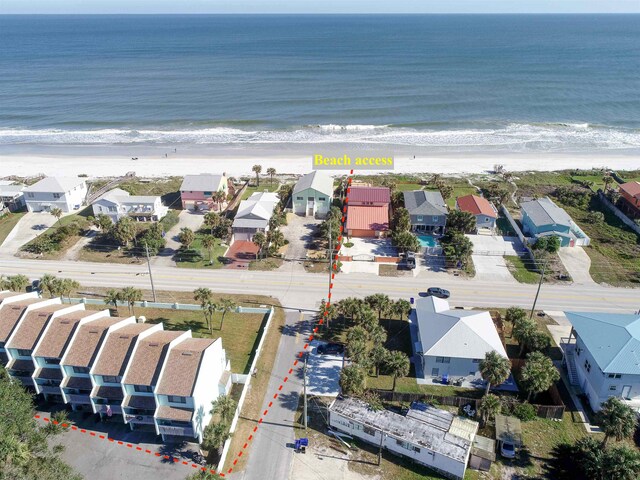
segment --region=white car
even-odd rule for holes
[[[507,442],[502,442],[500,452],[502,456],[502,457],[512,459],[513,457],[514,459],[516,454],[515,445]]]

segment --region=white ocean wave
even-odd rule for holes
[[[308,126],[283,130],[248,130],[230,127],[221,127],[170,130],[156,129],[96,129],[92,130],[46,129],[37,130],[0,128],[0,145],[96,145],[119,144],[192,144],[196,145],[219,144],[271,144],[346,143],[375,144],[443,148],[470,148],[474,147],[534,151],[601,150],[632,149],[640,147],[640,130],[611,128],[586,124],[563,124],[559,123],[537,124],[513,123],[493,128],[446,129],[426,129],[380,125],[326,125]]]

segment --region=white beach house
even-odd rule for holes
[[[47,177],[24,189],[25,202],[29,211],[33,212],[50,211],[54,208],[59,208],[66,213],[80,209],[84,202],[87,192],[87,187],[86,183],[83,179],[75,177]]]
[[[114,223],[127,215],[137,221],[157,221],[162,219],[168,212],[168,207],[163,204],[160,196],[145,196],[131,195],[127,192],[119,188],[115,188],[104,194],[92,203],[92,208],[95,216],[102,214],[109,216]]]
[[[327,215],[330,209],[333,196],[333,178],[324,172],[316,170],[308,174],[302,176],[295,185],[292,193],[293,203],[293,212],[298,215],[323,217]]]

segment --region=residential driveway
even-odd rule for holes
[[[343,366],[343,355],[321,355],[317,353],[317,347],[327,342],[321,342],[311,341],[312,348],[307,360],[307,374],[308,382],[307,393],[311,395],[335,397],[339,394],[339,382],[340,372]]]
[[[250,262],[256,260],[256,255],[258,251],[258,247],[253,242],[247,241],[234,241],[226,253],[225,257],[228,263],[226,263],[224,268],[231,269],[247,269]]]
[[[524,248],[518,237],[506,237],[495,235],[465,235],[470,239],[474,246],[474,254],[493,255],[509,256],[516,255],[524,250]]]
[[[590,258],[582,247],[576,246],[578,247],[561,247],[558,253],[563,264],[570,275],[574,283],[579,284],[592,284],[596,283],[592,279],[589,273],[591,262]]]
[[[490,281],[516,281],[510,272],[506,264],[503,256],[497,255],[472,255],[472,261],[473,261],[476,273],[475,278]]]
[[[153,260],[153,265],[170,266],[174,266],[173,256],[181,246],[178,236],[182,228],[189,228],[195,232],[202,226],[204,219],[204,213],[200,211],[196,212],[189,210],[182,210],[178,217],[179,220],[177,224],[164,234],[166,243],[164,250]]]
[[[307,253],[307,249],[312,241],[315,230],[322,220],[311,217],[305,217],[294,214],[287,214],[287,225],[279,227],[284,236],[289,242],[285,255],[285,259],[290,260],[306,259]]]
[[[375,275],[379,275],[379,266],[382,264],[377,262],[361,261],[354,261],[350,262],[342,262],[341,272],[346,274],[355,273],[366,273]]]
[[[398,255],[396,248],[392,246],[390,239],[386,238],[379,239],[373,238],[356,238],[354,237],[349,239],[346,243],[350,242],[354,245],[351,247],[347,247],[343,244],[341,251],[341,255],[348,256],[354,256],[358,255],[367,256],[377,256],[394,257]]]
[[[85,478],[96,480],[126,480],[130,479],[143,480],[182,480],[197,469],[192,467],[194,456],[199,450],[196,443],[172,444],[162,444],[155,433],[131,431],[129,426],[119,423],[108,423],[96,421],[94,415],[88,418],[78,413],[69,413],[70,419],[76,422],[78,430],[70,430],[53,438],[52,444],[61,444],[66,447],[62,455],[63,460],[69,464]],[[86,433],[82,433],[80,429],[85,429]],[[50,416],[44,412],[43,416]],[[101,440],[100,435],[106,437]],[[171,458],[166,459],[164,454]],[[187,462],[186,466],[181,462]]]
[[[36,236],[45,231],[56,223],[56,218],[48,212],[28,212],[18,222],[11,232],[6,238],[0,247],[0,253],[9,255],[13,255],[18,252],[21,246],[34,239]]]

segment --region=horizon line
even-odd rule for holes
[[[465,15],[475,15],[479,16],[490,15],[516,15],[523,16],[570,15],[574,16],[601,15],[640,15],[640,11],[629,11],[627,12],[253,12],[249,13],[245,12],[148,12],[144,13],[134,12],[101,12],[87,13],[73,12],[51,13],[0,13],[0,16],[98,16],[116,15],[127,16],[173,15],[196,16],[206,15],[213,16],[272,16],[295,15],[313,16],[322,15],[344,16],[351,15],[378,15],[382,16],[403,15],[433,16],[452,15],[460,16]]]

